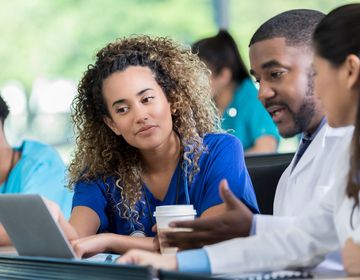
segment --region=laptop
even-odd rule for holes
[[[21,256],[28,256],[47,257],[73,259],[77,258],[72,248],[63,232],[51,215],[44,201],[40,195],[32,194],[2,194],[0,197],[0,220],[18,253]]]

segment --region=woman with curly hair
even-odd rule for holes
[[[151,230],[155,223],[153,215],[156,205],[193,204],[198,216],[216,215],[225,209],[218,192],[218,185],[221,179],[225,178],[230,181],[236,195],[246,203],[254,212],[259,212],[251,182],[245,166],[241,143],[233,136],[221,133],[217,111],[210,97],[209,72],[206,67],[190,49],[181,46],[167,38],[152,38],[145,36],[136,36],[118,40],[109,44],[97,53],[95,64],[89,65],[79,85],[78,94],[73,103],[73,119],[78,133],[76,152],[70,166],[70,183],[74,189],[73,209],[70,222],[80,238],[72,243],[79,256],[89,255],[104,251],[123,252],[130,248],[140,248],[152,250],[154,234]]]

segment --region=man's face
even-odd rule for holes
[[[311,66],[313,54],[308,50],[303,47],[287,46],[285,38],[274,38],[257,42],[250,47],[250,53],[251,73],[259,84],[259,98],[269,113],[279,129],[280,134],[284,137],[291,137],[299,133],[306,132],[313,132],[309,130],[317,127],[322,115],[319,102],[314,95],[313,82],[313,71]]]

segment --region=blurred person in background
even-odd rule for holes
[[[8,142],[4,130],[4,123],[10,112],[8,105],[0,95],[0,194],[14,194],[18,193],[25,194],[39,194],[50,200],[57,202],[66,218],[70,216],[72,197],[72,193],[66,187],[66,167],[57,152],[51,146],[32,140],[24,140],[19,147],[12,147]],[[2,227],[0,225],[0,245],[6,245],[10,243]]]
[[[250,77],[238,50],[236,43],[230,34],[224,30],[220,30],[216,36],[203,39],[194,43],[192,49],[208,67],[211,71],[212,93],[215,102],[219,110],[223,117],[222,124],[222,128],[233,134],[241,140],[246,153],[259,153],[276,152],[279,136],[277,129],[269,114],[257,98],[258,92]]]

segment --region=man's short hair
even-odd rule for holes
[[[9,108],[8,106],[1,96],[0,94],[0,122],[3,124],[5,120],[9,114]]]
[[[305,9],[294,9],[278,14],[267,21],[260,26],[252,37],[250,41],[249,47],[257,42],[269,39],[278,38],[285,38],[287,46],[297,46],[312,47],[312,35],[316,26],[324,16],[323,13],[315,10]]]

